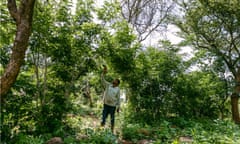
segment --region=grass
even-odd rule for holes
[[[58,136],[62,138],[65,144],[114,144],[129,143],[134,144],[142,142],[142,143],[163,144],[181,144],[185,143],[200,144],[235,144],[240,143],[240,126],[235,124],[230,120],[216,120],[200,119],[196,120],[180,118],[173,118],[169,119],[165,118],[151,126],[143,122],[139,123],[130,123],[126,121],[128,119],[125,115],[126,108],[122,108],[122,112],[120,114],[116,114],[116,126],[114,134],[110,131],[110,120],[108,117],[108,125],[104,128],[100,126],[101,113],[102,107],[100,103],[91,108],[88,106],[80,104],[75,106],[75,110],[71,113],[67,115],[67,119],[63,122],[66,124],[53,134],[43,134],[39,136],[36,136],[19,134],[18,138],[19,140],[19,144],[43,144],[49,139],[54,136]]]
[[[157,144],[170,144],[168,143],[177,144],[185,143],[202,144],[231,144],[240,143],[240,126],[235,124],[230,120],[214,120],[202,119],[194,120],[181,118],[165,119],[157,123],[152,126],[146,125],[144,122],[140,123],[128,123],[124,120],[128,119],[124,115],[124,110],[118,115],[116,115],[116,127],[115,132],[113,135],[110,130],[110,126],[106,126],[105,128],[100,127],[101,111],[101,105],[100,107],[92,108],[85,107],[85,110],[82,109],[82,115],[72,118],[69,122],[75,130],[76,134],[75,139],[78,144],[81,140],[81,143],[107,143],[111,144],[128,142],[129,143],[138,143],[142,140],[145,140],[145,142]],[[108,117],[108,123],[110,123],[109,119]]]

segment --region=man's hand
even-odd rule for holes
[[[103,74],[106,74],[107,73],[107,69],[106,65],[103,65],[104,69],[103,67]]]

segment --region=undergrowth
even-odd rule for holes
[[[235,124],[230,120],[226,120],[192,119],[187,119],[179,117],[171,118],[165,118],[157,122],[152,125],[147,125],[143,120],[142,122],[130,123],[124,113],[127,109],[122,109],[122,112],[118,115],[116,115],[116,128],[114,134],[110,131],[110,129],[108,125],[104,128],[100,126],[101,112],[101,107],[93,108],[85,107],[81,107],[81,111],[75,111],[67,116],[66,120],[64,121],[65,125],[59,128],[55,133],[47,134],[36,135],[28,134],[20,132],[12,139],[12,142],[0,142],[6,144],[12,143],[25,144],[45,144],[47,140],[53,137],[61,137],[65,144],[120,144],[124,141],[130,142],[134,144],[139,142],[141,140],[145,140],[149,143],[158,144],[180,144],[184,143],[184,139],[182,140],[181,138],[189,139],[191,144],[235,144],[240,143],[240,126]]]

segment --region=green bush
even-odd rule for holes
[[[196,122],[195,124],[192,128],[192,135],[195,141],[199,143],[221,143],[228,144],[239,143],[240,141],[240,132],[239,134],[240,127],[232,122],[230,121],[215,120],[213,121]]]
[[[11,139],[15,137],[17,134],[21,132],[26,133],[32,133],[35,129],[35,123],[34,119],[37,109],[35,103],[34,105],[35,100],[33,96],[35,91],[36,90],[31,82],[31,77],[26,74],[21,74],[23,75],[19,75],[18,79],[13,86],[11,90],[5,97],[4,101],[1,105],[0,112],[1,110],[0,130],[1,128],[1,141],[5,142],[11,141]]]
[[[139,124],[127,124],[123,126],[122,131],[122,138],[126,140],[130,140],[136,142],[138,141],[136,140],[147,139],[153,139],[154,135],[154,128],[150,127],[145,125],[146,126]]]
[[[14,139],[13,143],[22,144],[44,144],[44,139],[40,137],[35,137],[30,135],[20,134]]]

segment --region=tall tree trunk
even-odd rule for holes
[[[11,56],[10,61],[7,66],[0,80],[0,98],[2,103],[3,97],[9,90],[13,84],[15,82],[20,70],[22,64],[23,64],[25,56],[25,53],[27,49],[29,38],[31,33],[32,21],[34,6],[35,0],[21,0],[20,4],[18,9],[16,4],[16,0],[8,0],[8,8],[11,15],[16,22],[16,26],[17,28]]]
[[[239,110],[239,106],[238,102],[240,93],[240,69],[238,69],[238,70],[235,77],[236,79],[235,91],[232,95],[231,97],[232,113],[232,117],[235,123],[240,124],[240,119]]]
[[[239,99],[237,94],[235,92],[233,95],[232,93],[231,99],[232,113],[232,117],[235,123],[240,124],[239,112],[238,105],[238,99]]]

